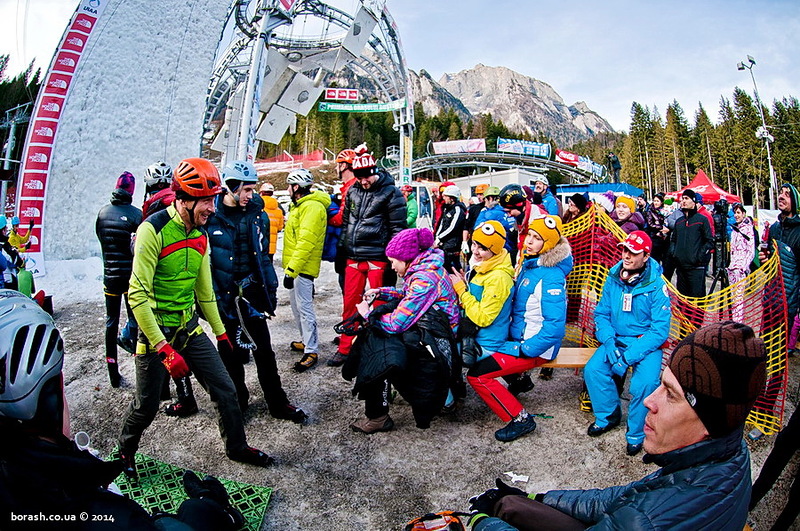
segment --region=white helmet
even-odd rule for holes
[[[532,178],[533,183],[540,182],[542,182],[544,185],[549,187],[550,184],[548,178],[543,174],[536,174],[536,176]]]
[[[304,168],[301,168],[291,171],[287,177],[287,184],[294,184],[298,185],[302,188],[309,187],[313,184],[314,181],[313,176],[310,171]]]
[[[256,169],[252,162],[246,161],[235,161],[228,164],[224,169],[222,175],[222,179],[227,189],[231,192],[235,192],[243,184],[253,184],[258,181],[258,177]]]
[[[145,170],[144,178],[145,184],[147,188],[153,188],[162,185],[162,187],[166,187],[170,185],[173,178],[173,172],[170,166],[162,161],[158,161],[150,166]]]
[[[0,416],[20,420],[30,420],[35,417],[52,421],[54,427],[63,416],[63,404],[59,384],[63,361],[63,341],[51,317],[31,299],[14,290],[2,289],[0,293],[0,376]],[[53,396],[42,395],[43,388]],[[55,378],[60,378],[55,382],[50,382]]]
[[[449,185],[443,190],[442,194],[448,196],[452,197],[456,199],[461,199],[461,192],[460,188],[456,185]]]

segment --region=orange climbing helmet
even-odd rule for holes
[[[218,170],[211,161],[201,158],[187,158],[178,163],[174,171],[171,187],[178,199],[198,199],[217,195],[223,192]]]
[[[345,149],[340,151],[336,158],[336,163],[345,163],[351,166],[353,161],[358,155],[354,150],[350,149]]]

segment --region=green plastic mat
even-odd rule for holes
[[[137,502],[150,512],[159,511],[175,514],[183,501],[188,497],[184,490],[182,480],[184,469],[158,460],[143,454],[136,454],[136,462],[139,479],[131,482],[123,473],[115,481],[123,494]],[[231,504],[241,511],[246,520],[245,529],[252,531],[260,530],[273,489],[219,478],[228,491]],[[198,475],[202,478],[205,474],[198,471]]]

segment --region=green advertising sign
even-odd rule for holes
[[[387,112],[401,109],[406,106],[406,98],[386,103],[376,103],[358,104],[340,103],[320,102],[318,108],[319,112]]]

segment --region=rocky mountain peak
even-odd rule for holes
[[[501,119],[509,128],[528,132],[533,135],[545,133],[561,145],[567,146],[605,131],[614,131],[609,123],[589,108],[583,100],[571,106],[566,105],[561,96],[547,83],[519,73],[506,67],[493,67],[478,63],[474,68],[451,74],[444,74],[437,84],[425,70],[418,75],[412,73],[415,100],[421,103],[427,114],[437,114],[441,109],[454,108],[462,118],[488,112],[496,119]]]

